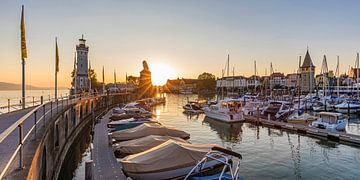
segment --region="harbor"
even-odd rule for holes
[[[0,14],[4,20],[4,29],[0,36],[4,43],[0,44],[0,130],[0,179],[55,180],[181,180],[310,179],[360,179],[360,54],[356,42],[358,25],[353,23],[359,15],[355,9],[360,3],[318,2],[309,1],[288,3],[280,2],[224,1],[127,1],[115,2],[79,1],[40,2],[7,2],[0,6]],[[343,28],[328,28],[335,25]]]
[[[203,114],[193,115],[188,115],[183,113],[183,106],[187,103],[187,99],[195,100],[199,97],[196,95],[184,95],[166,94],[167,102],[162,105],[155,106],[151,111],[156,115],[154,118],[167,126],[170,126],[188,132],[190,136],[189,142],[197,144],[200,143],[214,143],[242,154],[240,175],[245,179],[255,179],[267,176],[271,179],[301,179],[314,178],[325,179],[330,178],[341,179],[345,177],[355,178],[359,175],[356,167],[359,160],[360,150],[357,145],[342,143],[335,139],[322,138],[309,136],[303,132],[299,132],[280,127],[276,127],[263,123],[262,125],[249,122],[234,123],[228,124],[207,117]],[[83,166],[82,168],[76,170],[75,179],[82,179],[85,170]],[[351,123],[350,127],[360,127],[356,124]],[[347,175],[339,173],[347,170]],[[90,156],[86,156],[82,158],[85,160]],[[356,130],[351,133],[356,134]],[[268,166],[274,167],[269,169]],[[106,119],[101,119],[106,122]]]

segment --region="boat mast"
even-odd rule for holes
[[[228,53],[227,62],[227,77],[229,77],[229,55]]]
[[[356,79],[357,93],[357,98],[359,98],[359,70],[358,72],[359,68],[359,53],[357,53],[355,65],[356,73]]]
[[[254,92],[256,92],[257,85],[256,81],[256,77],[257,73],[256,72],[257,70],[256,65],[256,61],[254,61]]]
[[[337,95],[339,98],[340,94],[339,89],[340,83],[339,68],[339,56],[337,56],[337,63],[335,75],[337,79]]]
[[[328,69],[326,57],[324,54],[324,58],[323,60],[321,72],[323,77],[323,83],[322,81],[323,85],[322,83],[323,89],[322,87],[323,91],[323,95],[326,96],[327,93],[326,92],[327,88],[326,90],[326,87],[325,87],[328,82],[327,76],[328,72]]]
[[[272,78],[272,76],[273,72],[274,74],[273,68],[272,61],[270,64],[270,76],[269,74],[270,78],[269,77],[270,81],[270,96],[274,95],[273,94]]]

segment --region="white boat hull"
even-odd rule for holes
[[[326,129],[332,131],[344,131],[346,129],[347,121],[348,120],[344,120],[342,123],[332,124],[331,124],[324,122],[320,122],[316,121],[312,122],[311,126],[314,127],[319,128],[320,126],[325,128]]]
[[[229,114],[221,112],[214,112],[210,110],[205,110],[207,111],[204,111],[206,116],[213,119],[219,120],[225,122],[231,123],[232,122],[240,122],[245,121],[244,117],[242,113]]]

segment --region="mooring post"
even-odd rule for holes
[[[260,119],[260,110],[258,105],[257,107],[257,123],[259,123]]]
[[[21,125],[20,123],[18,127],[19,129],[19,144],[20,148],[19,153],[19,169],[22,169],[23,167],[23,161],[22,163],[23,159],[23,146],[22,148],[23,144],[22,142],[23,128],[22,130],[23,123],[21,123]]]
[[[37,129],[36,125],[37,127],[37,111],[35,111],[34,114],[34,132],[35,136],[34,136],[36,140]]]
[[[85,162],[85,180],[93,180],[93,160],[89,160]]]
[[[8,99],[8,114],[10,111],[10,99]]]

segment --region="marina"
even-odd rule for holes
[[[61,179],[86,180],[181,180],[308,179],[360,179],[360,56],[356,45],[358,25],[353,23],[359,15],[355,8],[360,3],[342,4],[335,2],[299,2],[205,1],[177,1],[167,2],[143,1],[99,2],[95,1],[79,2],[8,2],[0,7],[1,17],[7,19],[0,37],[5,40],[1,44],[0,101],[0,179],[55,180]],[[340,24],[342,28],[329,28]]]

